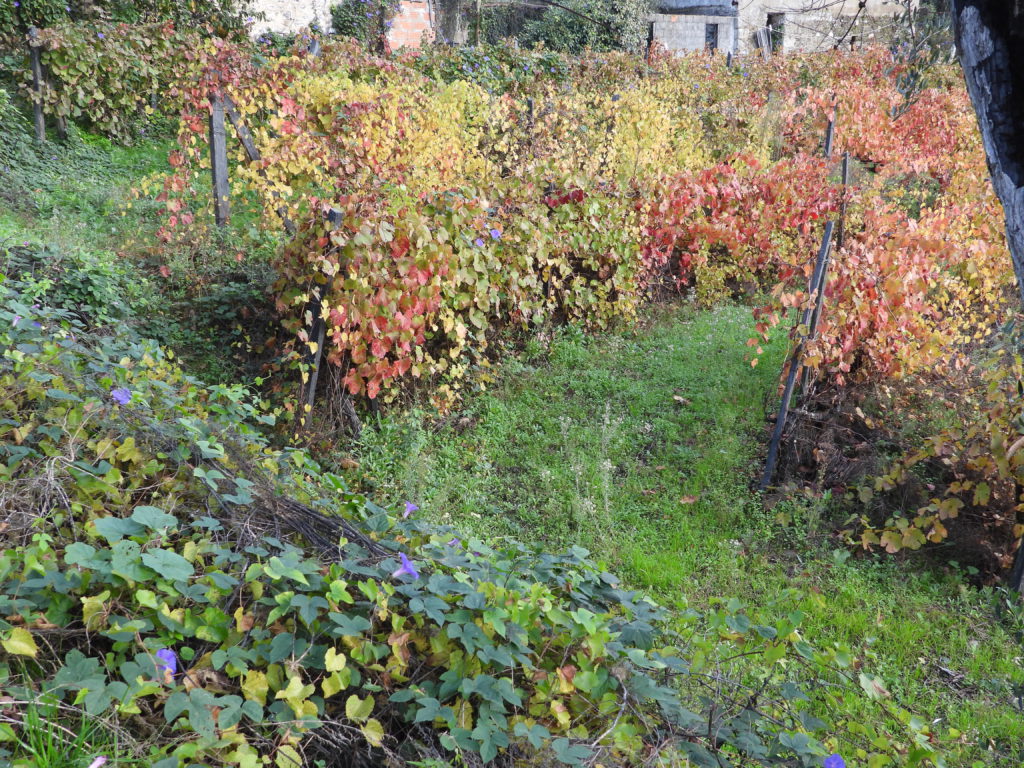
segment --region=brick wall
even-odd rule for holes
[[[427,0],[403,0],[399,12],[393,20],[389,41],[393,49],[397,49],[401,47],[412,48],[418,48],[426,35],[427,40],[431,38],[432,34],[430,11]]]

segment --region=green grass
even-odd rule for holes
[[[210,231],[183,244],[162,245],[155,234],[163,221],[162,205],[150,194],[136,194],[146,180],[169,169],[167,156],[174,143],[168,138],[142,138],[132,147],[119,146],[102,137],[74,131],[67,144],[53,140],[36,146],[23,120],[0,125],[0,168],[0,269],[9,268],[3,260],[5,248],[28,247],[49,269],[51,282],[60,283],[54,276],[62,271],[89,274],[94,292],[72,297],[71,305],[82,303],[100,310],[90,315],[116,318],[119,322],[174,349],[191,370],[212,382],[231,382],[250,377],[259,364],[243,360],[249,342],[273,334],[275,319],[266,309],[271,272],[267,261],[278,245],[274,236],[252,235],[253,215],[239,207],[226,231]],[[61,286],[40,285],[39,292],[52,302],[61,300]],[[239,316],[242,309],[253,320],[246,322]],[[117,303],[117,312],[107,311],[109,302]]]
[[[397,505],[407,499],[421,505],[421,514],[476,534],[542,541],[552,548],[581,543],[628,580],[670,606],[707,606],[717,598],[738,597],[752,607],[774,611],[803,610],[806,637],[817,646],[847,643],[867,670],[882,677],[898,701],[943,727],[963,732],[961,749],[950,764],[1019,765],[1024,741],[1024,716],[1013,704],[1012,686],[1024,682],[1021,648],[993,616],[992,595],[968,587],[955,570],[936,571],[919,559],[849,557],[832,534],[837,504],[824,500],[786,503],[769,512],[751,486],[762,462],[766,393],[774,393],[783,345],[770,346],[755,369],[747,358],[751,322],[748,308],[728,306],[706,312],[683,308],[665,313],[639,332],[589,337],[571,330],[558,334],[546,350],[535,344],[522,356],[504,363],[492,389],[469,398],[462,411],[441,419],[421,413],[389,416],[367,429],[357,449],[358,481],[379,501]]]

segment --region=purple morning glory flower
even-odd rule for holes
[[[158,650],[155,654],[158,664],[158,671],[165,673],[169,672],[171,676],[177,674],[177,658],[174,650],[163,648]]]
[[[21,315],[15,315],[12,320],[11,322],[11,326],[14,327],[23,319]]]
[[[108,762],[108,757],[104,756],[99,756],[92,761],[88,767],[89,768],[100,768]]]
[[[452,547],[460,545],[460,541],[457,537],[453,537],[452,539],[447,542],[446,541],[446,545]]]
[[[121,405],[126,405],[130,402],[132,395],[131,390],[123,387],[119,387],[111,390],[111,396],[114,401]]]
[[[474,240],[474,244],[478,247],[483,247],[484,245],[484,241],[480,238],[478,238]]]
[[[105,38],[105,34],[101,32],[100,32],[98,33],[97,34],[98,38],[103,39]]]
[[[402,576],[410,576],[414,579],[419,579],[419,574],[412,563],[404,553],[400,553],[401,566],[393,572],[392,576],[395,578]]]
[[[824,768],[847,768],[844,759],[838,754],[832,754],[825,759],[824,764]]]
[[[489,233],[491,238],[495,240],[500,239],[501,235],[500,231],[496,229],[490,229]]]
[[[405,510],[403,514],[403,519],[407,519],[415,512],[419,510],[418,506],[412,502],[406,501],[405,504]]]

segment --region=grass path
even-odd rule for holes
[[[1021,647],[994,618],[990,595],[967,587],[954,571],[921,570],[913,561],[849,557],[830,534],[828,503],[792,503],[767,513],[751,486],[761,462],[766,393],[772,390],[781,364],[782,344],[770,346],[755,369],[747,359],[750,316],[747,308],[729,306],[705,312],[682,308],[659,317],[641,332],[589,337],[569,330],[550,344],[504,364],[491,391],[470,398],[463,411],[440,421],[419,413],[387,417],[366,433],[358,450],[360,482],[382,503],[416,502],[425,515],[471,533],[546,542],[552,549],[579,543],[665,605],[702,607],[732,595],[769,614],[802,610],[808,639],[819,646],[842,642],[908,706],[960,733],[963,751],[950,765],[1020,765],[1024,760],[1024,715],[1014,705],[1013,687],[1024,682]]]

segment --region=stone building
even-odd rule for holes
[[[828,50],[838,43],[853,44],[883,40],[891,29],[894,16],[903,10],[902,3],[888,0],[657,0],[657,11],[652,18],[650,37],[671,51],[690,51],[711,48],[734,53],[753,53],[765,49],[775,53]]]
[[[893,0],[864,0],[861,8],[861,0],[739,0],[739,21],[738,52],[751,52],[766,47],[775,52],[819,51],[831,49],[840,41],[847,45],[884,39],[892,27],[893,17],[902,10],[901,5]]]
[[[649,34],[650,41],[656,41],[666,49],[672,51],[688,51],[710,49],[732,52],[736,50],[737,42],[738,20],[737,6],[733,0],[657,0],[656,12],[652,18]]]

